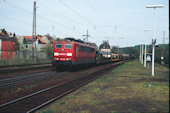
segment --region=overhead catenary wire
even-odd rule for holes
[[[0,28],[9,29],[13,30],[11,29],[16,30],[17,30],[25,32],[29,32],[28,31],[20,27],[21,28],[17,28],[13,26],[7,27],[9,26],[4,26],[0,25]],[[16,33],[16,31],[13,32]]]
[[[32,26],[32,24],[29,24],[29,23],[22,20],[11,17],[3,14],[4,15],[0,15],[0,16],[5,17],[7,18],[5,19],[9,19],[15,21],[19,23],[22,23],[26,25]]]
[[[48,21],[49,22],[60,26],[66,29],[68,29],[82,35],[82,33],[76,30],[73,30],[73,29],[62,24],[61,24],[49,19],[38,14],[37,15],[37,16],[44,20]],[[21,10],[26,12],[32,15],[32,12],[25,9],[25,8],[17,6],[17,5],[11,3],[6,1],[6,3],[13,7],[18,8],[16,9],[21,9]]]
[[[67,4],[61,0],[59,0],[63,5],[69,9],[74,13],[79,16],[79,17],[83,19],[89,24],[93,26],[93,27],[95,26],[97,25],[95,25],[89,20],[85,17],[77,12],[77,11],[72,8]],[[98,30],[99,30],[103,33],[104,33],[106,32],[102,31],[99,27]]]
[[[110,25],[108,21],[104,18],[105,17],[101,15],[92,5],[89,1],[90,0],[85,0],[89,5],[92,10],[94,10],[95,13],[101,18],[102,18],[105,23],[108,23],[106,24],[112,27],[115,27],[115,31],[117,31],[117,25]],[[117,42],[114,38],[113,40]],[[121,34],[117,32],[119,35]]]
[[[61,13],[57,12],[58,13],[62,16],[65,17],[63,18],[73,22],[74,23],[78,24],[84,27],[85,28],[87,28],[87,25],[85,25],[73,19],[72,19]],[[56,12],[58,10],[52,7],[50,7],[47,5],[42,3],[38,3],[44,6],[49,8],[50,9],[52,10],[50,11],[55,11]],[[52,15],[56,15],[55,13]],[[57,3],[57,2],[56,1],[56,3]],[[57,15],[57,16],[58,16],[59,15]],[[74,28],[75,28],[75,27],[74,26]]]
[[[100,14],[96,9],[97,8],[93,8],[95,7],[88,1],[90,0],[85,0],[89,6],[96,14],[97,15],[102,19],[103,19],[103,20],[106,24],[110,25],[110,24],[102,14],[101,16],[101,12]]]

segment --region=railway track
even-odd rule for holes
[[[29,70],[41,69],[45,68],[52,67],[52,64],[42,64],[40,65],[30,65],[20,66],[16,66],[2,67],[0,69],[0,74],[3,74],[16,72],[20,71]]]
[[[47,77],[57,75],[55,74],[60,74],[60,75],[64,73],[57,73],[54,71],[46,71],[48,72],[44,72],[32,74],[23,76],[16,77],[7,79],[4,79],[0,80],[0,88],[5,87],[14,86],[12,85],[17,85],[25,83],[36,80],[42,79]]]
[[[17,65],[10,65],[0,66],[0,68],[9,68],[16,67],[14,68],[19,67],[32,66],[44,65],[49,64],[51,63],[45,63],[43,64],[29,64]]]
[[[11,113],[15,113],[13,112],[19,113],[23,113],[27,112],[27,113],[36,111],[38,109],[60,98],[73,91],[90,82],[101,76],[105,73],[109,71],[115,67],[125,62],[123,61],[115,63],[109,67],[103,69],[96,72],[90,74],[86,76],[79,77],[61,84],[53,86],[37,92],[12,101],[0,105],[0,112],[3,113],[7,113],[5,112]]]

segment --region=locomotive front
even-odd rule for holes
[[[62,67],[68,65],[66,66],[70,66],[72,65],[72,61],[74,56],[74,42],[70,41],[71,42],[63,41],[55,41],[54,44],[53,60],[53,65],[57,67]]]

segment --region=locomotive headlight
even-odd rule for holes
[[[71,58],[67,58],[66,60],[71,61]]]
[[[59,54],[60,53],[54,52],[54,56],[58,56]]]
[[[72,53],[67,53],[67,56],[72,56]]]

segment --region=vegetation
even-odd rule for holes
[[[167,66],[169,65],[169,44],[163,44],[165,45],[161,44],[157,47],[156,46],[155,53],[155,62],[160,63],[161,63],[161,56],[165,57],[164,58],[164,61]],[[130,47],[121,48],[122,52],[128,54],[133,55],[137,58],[139,58],[140,52],[140,45],[136,45],[138,46]],[[152,45],[147,45],[147,53],[152,53]]]
[[[53,56],[53,49],[54,49],[52,44],[46,44],[48,45],[44,48],[43,49],[42,51],[46,53],[47,53],[48,59],[51,60],[52,60]]]
[[[116,68],[111,72],[101,77],[85,86],[71,94],[63,98],[46,108],[36,112],[41,113],[50,110],[54,112],[61,112],[66,113],[70,112],[72,113],[76,112],[81,113],[118,113],[127,112],[131,113],[150,112],[157,112],[168,113],[169,109],[169,74],[168,76],[169,69],[166,67],[157,64],[155,67],[155,76],[152,78],[150,69],[144,68],[137,60],[132,62],[128,62]]]
[[[13,60],[8,60],[6,59],[0,60],[0,66],[5,66],[18,65],[32,64],[38,64],[51,63],[51,60],[47,59],[38,59],[40,58],[34,59],[25,59],[17,57]]]
[[[122,49],[117,46],[112,46],[111,51],[112,53],[123,54],[123,53]]]
[[[156,55],[155,60],[157,63],[161,63],[161,56],[165,57],[164,58],[164,61],[166,65],[169,65],[169,45],[167,44],[162,45],[164,44],[162,44],[158,46],[155,51]]]
[[[59,38],[56,38],[55,41],[61,41],[63,39]]]
[[[23,44],[27,44],[28,42],[25,37],[23,40]]]

